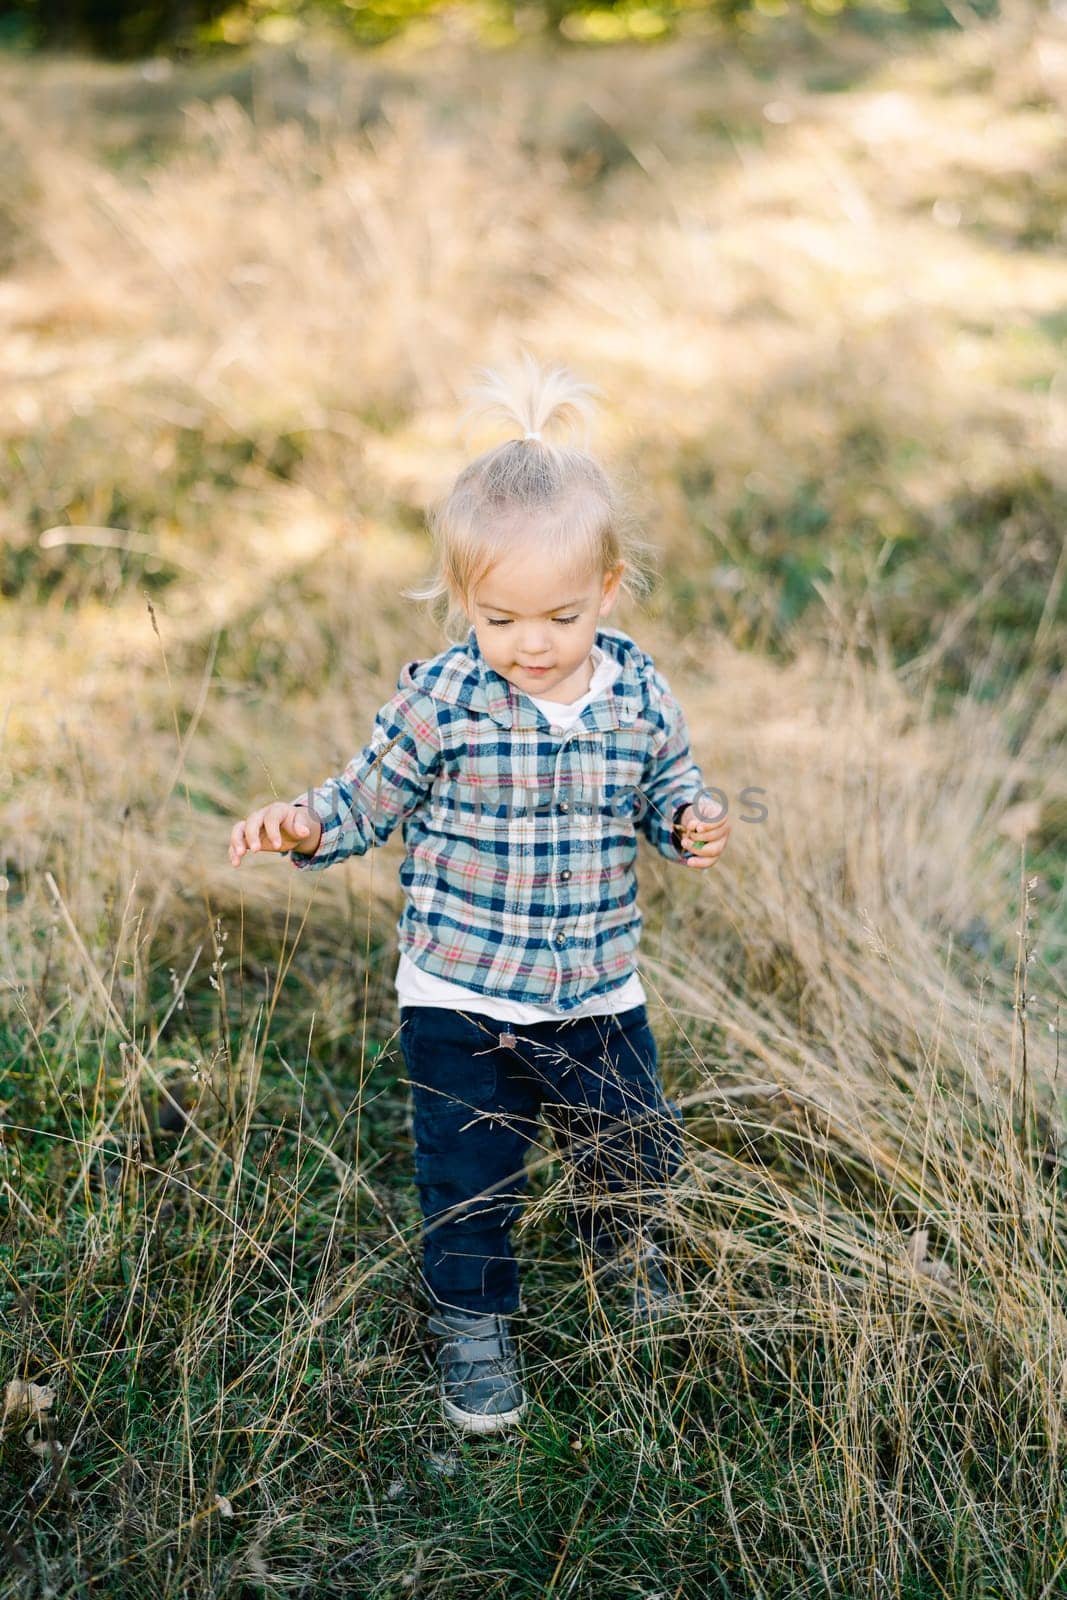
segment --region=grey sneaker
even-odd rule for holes
[[[441,1369],[440,1391],[444,1416],[463,1432],[484,1433],[499,1431],[516,1422],[527,1404],[520,1379],[514,1342],[508,1330],[508,1318],[502,1314],[443,1310],[429,1315],[427,1328],[439,1337],[437,1360]]]
[[[629,1311],[634,1322],[640,1324],[653,1322],[685,1310],[685,1297],[671,1285],[667,1272],[667,1259],[658,1244],[650,1239],[637,1237],[603,1265],[597,1274],[601,1283],[610,1288],[620,1286],[627,1292]]]

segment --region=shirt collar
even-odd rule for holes
[[[546,721],[542,712],[518,689],[486,663],[471,625],[466,644],[459,650],[455,671],[443,674],[432,691],[440,699],[488,713],[499,726],[506,729],[535,729]],[[584,708],[578,721],[600,730],[616,729],[635,720],[643,700],[641,678],[646,674],[649,658],[622,630],[604,627],[596,631],[595,642],[607,655],[620,663],[620,672],[605,694],[598,696]]]

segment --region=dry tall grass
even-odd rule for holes
[[[1064,24],[1049,19],[895,46],[845,37],[778,56],[685,41],[651,52],[481,54],[468,44],[349,60],[315,40],[232,64],[143,72],[70,61],[0,62],[6,274],[0,281],[5,593],[0,605],[4,866],[0,1377],[51,1387],[53,1403],[11,1390],[3,1432],[0,1594],[702,1595],[1058,1595],[1067,1569],[1063,1436],[1067,1349],[1058,1014],[1063,991],[1063,307]],[[569,1177],[550,1148],[536,1160],[518,1244],[527,1261],[521,1336],[534,1408],[521,1435],[450,1449],[419,1347],[418,1232],[393,992],[400,841],[310,883],[268,858],[231,871],[224,846],[235,816],[341,769],[407,661],[444,643],[396,594],[425,568],[421,510],[470,452],[452,425],[468,370],[520,341],[593,377],[609,396],[599,445],[633,488],[663,553],[663,584],[646,612],[616,619],[656,655],[684,704],[705,774],[744,816],[743,788],[760,787],[767,820],[737,823],[720,867],[693,877],[643,855],[644,973],[668,1088],[687,1108],[689,1159],[669,1214],[690,1305],[684,1329],[635,1347],[589,1289],[561,1228]],[[793,536],[818,550],[817,602],[791,614],[780,576]],[[997,606],[1028,629],[1005,677],[977,624]],[[950,668],[969,688],[947,705],[940,689]]]

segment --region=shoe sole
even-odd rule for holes
[[[516,1423],[525,1410],[527,1402],[524,1400],[521,1405],[505,1412],[495,1413],[468,1413],[446,1398],[442,1403],[443,1412],[447,1420],[454,1424],[462,1432],[479,1434],[500,1431]]]

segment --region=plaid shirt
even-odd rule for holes
[[[677,812],[703,790],[702,774],[692,758],[684,715],[652,658],[621,630],[601,627],[595,642],[622,667],[612,686],[586,706],[573,726],[561,733],[527,696],[485,663],[472,626],[467,642],[402,667],[395,695],[378,711],[370,741],[337,777],[292,799],[313,809],[324,827],[315,855],[289,854],[294,868],[314,872],[385,843],[401,820],[406,853],[400,872],[406,900],[397,928],[401,950],[421,969],[488,995],[567,1010],[620,986],[634,969],[641,928],[635,867],[638,828],[668,861],[684,860],[673,828]]]

